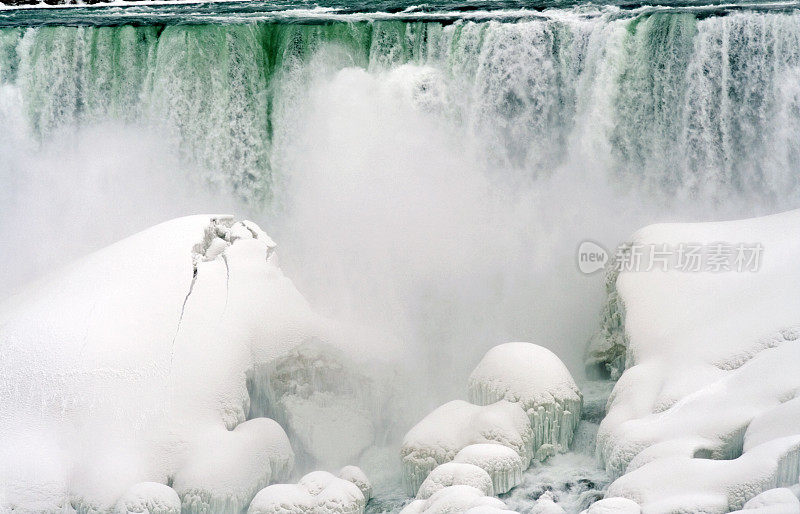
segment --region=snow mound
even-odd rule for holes
[[[631,255],[639,248],[640,270],[647,269],[648,251],[674,249],[668,266],[656,265],[649,271],[621,271],[615,284],[623,312],[626,344],[625,369],[608,401],[608,412],[598,431],[597,452],[608,471],[616,478],[607,493],[636,501],[644,511],[692,511],[725,512],[742,508],[746,501],[767,489],[796,484],[800,468],[800,407],[795,399],[800,388],[800,296],[797,292],[800,276],[800,210],[759,218],[730,222],[654,225],[637,232],[627,250]],[[679,266],[687,263],[686,248],[701,247],[701,262],[708,263],[698,272],[681,271]],[[755,265],[737,266],[737,260],[755,261]]]
[[[370,422],[384,421],[389,392],[379,386],[386,362],[363,365],[377,339],[318,317],[278,266],[274,242],[254,224],[227,216],[202,215],[177,219],[156,226],[111,245],[41,279],[0,304],[0,463],[0,511],[10,507],[20,511],[111,510],[127,490],[139,482],[173,483],[190,508],[220,503],[245,507],[253,493],[285,473],[291,464],[289,458],[271,459],[269,445],[276,440],[262,416],[284,424],[297,455],[336,461],[359,454],[374,439],[364,420],[349,413],[371,411]],[[300,400],[315,403],[324,395],[326,404],[341,407],[340,415],[309,426]],[[342,443],[335,451],[324,443],[316,454],[307,447],[336,439]],[[283,458],[289,456],[285,438],[280,440]],[[245,480],[244,470],[254,470]]]
[[[485,443],[466,446],[457,453],[452,462],[471,464],[479,467],[488,473],[492,480],[493,489],[495,494],[502,494],[508,491],[522,481],[522,473],[527,466],[522,457],[515,451],[509,447],[498,444]]]
[[[118,501],[113,514],[181,514],[181,502],[177,493],[171,488],[163,484],[152,482],[143,482],[134,485],[126,491]]]
[[[526,469],[532,457],[532,432],[530,422],[526,414],[518,404],[502,401],[486,406],[477,406],[461,400],[454,400],[439,407],[425,417],[405,435],[401,448],[401,454],[404,471],[404,480],[409,494],[415,495],[421,484],[432,470],[438,466],[454,459],[457,453],[468,445],[481,443],[497,443],[513,449],[521,458]]]
[[[414,500],[403,509],[400,514],[445,514],[465,512],[488,514],[508,513],[505,503],[497,498],[484,495],[482,491],[468,485],[454,485],[437,491],[430,498]]]
[[[565,514],[565,510],[555,502],[555,497],[551,491],[545,491],[536,501],[529,512],[529,514]]]
[[[796,512],[800,512],[800,501],[790,489],[786,488],[775,488],[763,492],[746,502],[741,512],[746,512],[756,510],[762,514],[775,514]]]
[[[259,492],[252,501],[248,510],[248,514],[360,514],[364,512],[366,500],[360,489],[350,481],[342,479],[323,471],[316,471],[306,475],[296,484],[277,484],[266,487]]]
[[[491,478],[487,472],[480,467],[470,464],[449,462],[436,467],[427,477],[420,487],[416,497],[418,499],[427,499],[436,492],[447,487],[455,485],[469,485],[481,491],[487,496],[494,496],[494,491]]]
[[[173,486],[182,499],[182,513],[187,514],[210,512],[239,512],[244,510],[257,492],[273,481],[287,480],[294,464],[294,455],[285,432],[275,421],[265,418],[256,418],[240,424],[231,432],[220,427],[213,430],[198,442],[195,450],[191,452],[188,460],[174,478]]]
[[[342,468],[338,474],[338,478],[349,481],[350,482],[357,486],[364,496],[367,502],[371,499],[373,487],[367,476],[361,469],[356,466],[349,465]]]
[[[486,405],[501,400],[519,403],[529,416],[533,430],[533,449],[536,453],[540,447],[548,445],[555,451],[567,451],[580,418],[582,398],[580,391],[567,368],[553,352],[536,344],[521,342],[500,344],[488,351],[469,377],[468,385],[469,401],[479,405]],[[543,457],[552,452],[548,449],[540,453]]]
[[[641,514],[642,511],[639,505],[627,498],[615,497],[610,498],[605,498],[594,503],[586,510],[581,514]]]

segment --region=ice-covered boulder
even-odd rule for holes
[[[358,466],[348,465],[341,469],[338,474],[338,478],[340,478],[351,482],[359,488],[364,496],[367,502],[371,499],[373,488],[371,483],[366,474]]]
[[[469,401],[479,405],[486,405],[501,400],[519,403],[529,416],[533,431],[533,451],[545,456],[550,451],[538,452],[540,447],[548,445],[555,451],[566,451],[571,443],[575,428],[580,420],[582,398],[580,391],[567,368],[555,354],[546,348],[531,343],[515,342],[499,345],[489,350],[471,374],[468,383]]]
[[[360,489],[350,481],[342,479],[323,471],[316,471],[306,475],[296,484],[277,484],[269,486],[259,491],[252,501],[248,510],[248,514],[360,514],[364,512],[366,500]]]
[[[619,497],[613,497],[611,498],[605,498],[594,503],[586,510],[581,513],[583,514],[641,514],[641,509],[639,505],[630,499]]]
[[[177,219],[152,227],[57,270],[0,303],[0,487],[0,510],[48,512],[72,505],[79,510],[111,510],[129,488],[141,482],[173,483],[189,504],[226,501],[245,506],[253,493],[281,473],[264,462],[270,438],[261,439],[264,421],[253,418],[270,417],[283,424],[296,452],[308,461],[329,459],[338,468],[373,442],[374,434],[364,426],[385,421],[387,398],[379,385],[383,362],[363,365],[381,339],[336,324],[315,314],[277,264],[274,242],[255,225],[226,216],[203,215]],[[325,403],[339,408],[338,415],[322,417],[311,427],[300,403],[320,397],[327,394]],[[240,470],[254,471],[245,480]],[[368,424],[363,419],[364,411],[372,415]],[[326,451],[310,450],[317,444]],[[332,450],[330,440],[340,441]]]
[[[796,484],[800,468],[800,428],[796,398],[800,386],[800,260],[800,210],[749,220],[713,223],[653,225],[640,230],[627,247],[628,261],[640,263],[638,270],[622,270],[614,285],[623,308],[626,347],[625,370],[614,389],[597,437],[597,451],[607,470],[616,478],[607,493],[636,501],[644,511],[698,511],[725,512],[742,508],[746,501],[764,490]],[[655,265],[648,264],[657,253]]]
[[[283,430],[275,421],[265,418],[256,418],[240,424],[231,432],[221,428],[215,428],[197,442],[187,460],[175,476],[173,486],[182,499],[182,513],[187,514],[213,512],[239,512],[245,509],[257,492],[272,482],[287,480],[294,464],[294,455],[287,436]]]
[[[545,491],[536,501],[529,512],[531,514],[565,514],[565,510],[556,503],[554,495],[551,491]]]
[[[504,401],[485,406],[474,405],[461,400],[454,400],[443,405],[431,412],[405,435],[401,448],[405,484],[409,493],[415,495],[421,484],[432,470],[441,464],[453,460],[458,452],[467,446],[480,443],[495,443],[507,446],[515,451],[521,458],[526,469],[532,457],[532,432],[530,422],[526,414],[518,404]]]
[[[427,499],[439,490],[455,485],[469,485],[481,491],[487,496],[494,496],[494,491],[491,478],[487,472],[481,468],[471,464],[449,462],[437,466],[426,478],[420,487],[415,498],[420,499]]]
[[[480,490],[468,485],[455,485],[439,490],[427,499],[418,499],[411,502],[399,514],[446,514],[468,512],[486,514],[504,514],[508,512],[505,503],[494,497],[487,496]]]
[[[800,501],[790,489],[786,488],[775,488],[763,492],[747,501],[744,505],[742,511],[744,513],[756,511],[761,514],[768,514],[795,513],[800,512]]]
[[[126,491],[118,501],[114,510],[114,514],[181,514],[181,501],[178,495],[173,489],[166,485],[153,482],[141,482],[133,486]]]
[[[511,448],[500,444],[492,443],[467,445],[457,453],[452,462],[471,464],[479,467],[488,473],[491,478],[495,494],[502,494],[508,491],[522,481],[522,473],[527,468],[527,464],[519,454]]]

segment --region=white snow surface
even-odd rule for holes
[[[372,338],[360,338],[316,315],[277,265],[274,243],[256,225],[226,216],[198,215],[169,221],[127,238],[50,274],[0,304],[0,458],[0,510],[14,508],[21,512],[55,512],[66,508],[103,510],[113,508],[128,489],[141,482],[174,483],[177,490],[197,503],[223,501],[228,505],[246,506],[253,494],[271,480],[283,478],[291,467],[292,455],[285,436],[272,421],[246,418],[268,415],[265,398],[274,393],[276,406],[284,393],[307,397],[320,392],[299,378],[307,362],[297,355],[325,355],[338,380],[367,381],[354,362],[374,353],[365,345],[380,343]],[[276,361],[297,370],[289,384],[261,379],[258,370],[274,368]],[[352,433],[341,413],[330,430]],[[294,442],[303,427],[287,426]],[[353,453],[372,441],[357,441]]]
[[[166,485],[154,482],[143,482],[134,485],[126,491],[117,503],[114,514],[180,514],[181,510],[181,502],[177,493],[171,488]]]
[[[400,514],[453,514],[467,512],[485,514],[499,514],[508,512],[505,503],[497,498],[487,496],[480,490],[468,485],[454,485],[435,492],[430,498],[414,500],[403,509]]]
[[[776,514],[783,514],[796,513],[800,512],[800,501],[790,489],[786,488],[775,488],[763,492],[746,502],[741,512],[745,513]]]
[[[432,496],[436,492],[447,487],[455,485],[469,485],[481,491],[487,496],[493,496],[495,495],[491,478],[487,472],[480,467],[470,464],[451,462],[438,465],[427,477],[420,487],[416,497],[418,499],[426,499]]]
[[[533,449],[535,453],[542,445],[551,445],[555,451],[567,451],[575,429],[580,418],[582,398],[580,391],[567,368],[553,352],[541,346],[525,342],[512,342],[496,346],[488,351],[470,375],[468,382],[469,401],[483,406],[501,400],[519,403],[531,419],[534,435]]]
[[[457,453],[452,462],[472,464],[477,466],[486,471],[492,479],[494,494],[503,494],[521,482],[523,472],[527,466],[522,457],[515,450],[500,444],[485,443],[466,446]]]
[[[581,514],[641,514],[642,511],[640,506],[631,500],[620,497],[612,497],[608,498],[605,498],[594,503],[586,510]]]
[[[364,512],[366,500],[360,489],[353,483],[347,480],[339,478],[325,471],[315,471],[303,476],[297,484],[275,484],[262,489],[252,501],[248,510],[248,514],[360,514]]]
[[[628,340],[626,369],[614,389],[598,434],[598,454],[611,474],[620,477],[609,486],[608,495],[634,499],[646,512],[725,512],[742,508],[746,501],[767,489],[796,484],[800,467],[800,409],[795,399],[800,388],[800,245],[800,210],[765,217],[738,221],[690,224],[664,224],[645,227],[634,236],[633,243],[678,248],[681,243],[716,245],[719,241],[735,247],[740,243],[762,245],[760,265],[756,271],[685,272],[656,266],[650,271],[622,271],[615,284],[625,311],[625,330]]]
[[[485,406],[474,405],[462,400],[454,400],[437,408],[418,423],[405,435],[401,448],[401,454],[404,470],[404,478],[408,492],[414,495],[430,472],[439,465],[453,460],[458,452],[467,446],[480,443],[495,443],[507,446],[520,455],[526,469],[529,465],[532,455],[532,431],[529,418],[518,404],[504,401]]]

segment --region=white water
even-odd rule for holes
[[[82,28],[2,29],[0,177],[2,184],[0,276],[9,289],[78,255],[163,219],[191,212],[233,210],[258,219],[277,241],[284,268],[319,311],[379,328],[401,340],[420,381],[432,384],[429,407],[465,393],[466,375],[487,348],[507,340],[532,340],[551,348],[578,374],[586,339],[595,329],[603,295],[602,278],[582,276],[575,267],[575,248],[586,238],[612,247],[640,226],[653,221],[714,219],[755,214],[797,206],[800,112],[800,15],[744,13],[699,21],[689,15],[666,14],[637,21],[552,10],[546,19],[517,23],[409,24],[376,22],[372,25],[169,27],[162,32],[147,28]]]

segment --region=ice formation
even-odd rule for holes
[[[507,446],[520,455],[525,468],[529,465],[532,455],[532,432],[530,422],[526,414],[518,404],[505,401],[501,401],[487,406],[477,406],[461,400],[454,400],[439,407],[429,414],[412,428],[404,437],[401,449],[405,483],[409,493],[415,495],[420,486],[431,471],[441,464],[453,460],[459,451],[470,445],[480,443],[495,443]]]
[[[361,469],[356,466],[348,465],[341,469],[338,474],[338,478],[349,481],[356,485],[361,491],[364,497],[367,502],[371,499],[373,488],[371,483],[365,473]]]
[[[800,512],[800,501],[790,489],[786,488],[776,488],[762,492],[745,503],[742,510],[744,513],[756,511],[761,514],[784,514]]]
[[[178,495],[173,489],[166,485],[154,482],[143,482],[134,485],[126,491],[118,501],[113,514],[181,514],[181,501]]]
[[[575,428],[580,420],[582,396],[567,368],[555,354],[547,349],[531,343],[514,342],[499,345],[489,350],[471,374],[468,383],[469,400],[482,406],[502,400],[519,403],[529,416],[533,431],[533,449],[540,461],[556,451],[567,451],[572,440]]]
[[[322,471],[314,471],[301,478],[297,484],[275,484],[260,490],[252,501],[247,514],[362,514],[367,501],[358,486],[348,480],[338,478],[330,473]]]
[[[594,503],[586,510],[581,514],[641,514],[642,511],[639,505],[629,499],[620,497],[611,497],[602,499]]]
[[[555,502],[555,497],[551,491],[547,491],[537,499],[528,514],[565,514],[565,510]]]
[[[192,449],[186,461],[175,476],[173,486],[182,499],[182,514],[213,512],[242,512],[257,492],[272,482],[287,480],[294,464],[294,455],[287,436],[283,430],[275,421],[265,418],[256,418],[241,423],[231,432],[221,427],[210,430],[207,437],[200,439],[196,447]]]
[[[400,514],[445,514],[461,512],[470,512],[474,514],[504,514],[508,512],[505,503],[494,497],[487,496],[480,490],[468,485],[454,485],[439,490],[427,499],[418,499],[413,501],[404,508]]]
[[[628,248],[680,248],[681,244],[705,245],[704,258],[716,263],[728,256],[731,270],[687,272],[676,269],[675,258],[671,268],[621,272],[615,286],[624,309],[624,327],[627,343],[624,372],[616,384],[598,434],[598,453],[607,470],[618,478],[609,486],[608,495],[628,497],[650,512],[683,511],[725,512],[742,508],[747,501],[764,490],[796,484],[800,470],[800,409],[795,399],[800,387],[800,331],[798,327],[800,268],[800,210],[742,221],[689,224],[665,224],[646,227],[637,233]],[[757,269],[734,269],[744,247],[762,249]]]
[[[339,461],[358,453],[373,441],[362,415],[367,404],[381,412],[382,392],[361,369],[380,370],[381,362],[369,367],[359,364],[379,340],[339,326],[314,314],[307,303],[276,264],[275,245],[255,224],[225,216],[192,216],[165,222],[92,254],[29,286],[0,304],[0,442],[0,510],[11,508],[21,511],[108,510],[134,485],[143,482],[173,484],[189,511],[207,506],[245,507],[253,495],[270,480],[285,478],[293,460],[286,437],[274,422],[258,418],[268,416],[285,423],[296,454]],[[341,409],[336,419],[321,419],[311,428],[303,416],[302,401],[332,404]],[[328,440],[340,439],[340,448],[311,455],[318,438],[324,451]]]
[[[522,481],[522,472],[527,468],[527,464],[515,450],[500,444],[485,443],[466,446],[457,453],[452,462],[476,465],[486,471],[492,479],[492,483],[495,494],[504,494]]]
[[[495,492],[493,488],[492,480],[488,473],[480,467],[470,464],[451,462],[438,465],[426,478],[418,490],[416,497],[418,499],[426,499],[432,496],[436,492],[447,487],[455,485],[469,485],[481,491],[488,496],[494,496]]]

